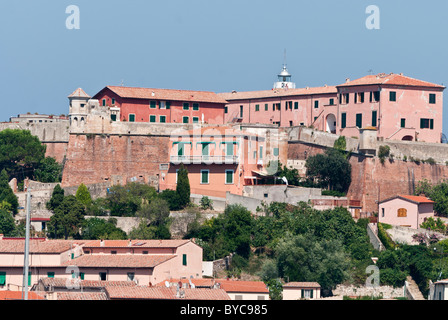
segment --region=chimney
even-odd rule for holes
[[[0,240],[4,240],[3,239],[4,234],[0,234]]]
[[[131,239],[128,239],[128,246],[132,246],[132,243]]]
[[[103,239],[101,239],[100,242],[100,246],[103,247],[104,247],[105,244]]]
[[[346,78],[346,83],[349,83],[350,82],[350,78]]]

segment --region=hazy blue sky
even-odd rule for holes
[[[56,0],[39,1],[0,0],[0,121],[8,121],[10,116],[25,113],[68,114],[68,95],[80,86],[91,96],[107,85],[119,85],[123,81],[126,86],[203,90],[218,92],[271,89],[283,62],[283,53],[286,48],[288,68],[298,87],[341,84],[348,78],[353,79],[364,76],[371,70],[375,73],[398,73],[439,84],[448,84],[447,59],[448,1],[435,0],[423,1],[397,0],[318,0],[312,1],[290,0],[277,1],[253,0],[185,0],[157,1],[145,0],[112,1]],[[365,12],[368,5],[376,5],[380,10],[380,30],[368,30],[364,23],[369,15]],[[66,28],[66,7],[74,4],[80,9],[80,30]],[[448,115],[445,108],[444,131],[447,135]]]

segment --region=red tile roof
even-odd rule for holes
[[[363,77],[352,81],[347,81],[346,83],[336,86],[339,87],[355,86],[368,85],[390,85],[409,86],[426,87],[441,88],[445,88],[444,86],[416,79],[400,74],[388,74],[368,75]]]
[[[283,288],[319,288],[321,287],[319,283],[315,282],[288,282],[290,283],[285,283],[283,286]]]
[[[49,240],[42,239],[38,240],[30,240],[30,253],[36,253],[59,254],[69,250],[76,245],[80,245],[84,243],[84,241],[70,240]],[[25,243],[25,239],[19,239],[3,238],[0,242],[0,253],[24,253]]]
[[[22,300],[22,291],[14,291],[0,290],[0,300]],[[30,291],[28,293],[28,300],[43,300],[46,299],[42,296],[34,292]]]
[[[256,91],[252,91],[238,92],[236,91],[224,93],[218,93],[222,98],[228,101],[236,100],[255,99],[271,98],[282,97],[288,97],[304,95],[334,94],[338,93],[337,92],[337,88],[334,86],[326,86],[322,87],[312,87],[292,89],[277,89]]]
[[[179,291],[184,293],[184,297],[177,296],[177,288],[171,287],[170,288],[157,286],[151,287],[135,286],[137,287],[107,287],[106,290],[107,294],[110,299],[156,299],[171,300],[175,299],[190,300],[230,300],[230,298],[224,290],[220,289],[214,289],[194,288],[196,289],[184,288],[180,289]]]
[[[404,195],[399,195],[399,197],[404,198],[413,202],[420,203],[433,203],[435,202],[426,197],[422,196]]]
[[[104,240],[102,245],[101,240],[92,240],[85,243],[84,248],[109,247],[109,248],[128,247],[154,248],[176,248],[187,243],[192,240],[130,240]]]
[[[202,91],[185,90],[169,89],[144,88],[136,87],[111,86],[105,87],[110,90],[119,96],[123,98],[150,99],[177,101],[194,102],[224,103],[227,102],[221,97],[214,92]],[[93,97],[97,97],[98,94]]]
[[[113,281],[91,280],[80,280],[76,281],[75,279],[59,278],[41,278],[40,281],[45,288],[50,286],[54,288],[67,288],[67,279],[72,284],[76,284],[83,288],[100,288],[112,286],[136,286],[136,283],[133,281]]]
[[[108,298],[105,292],[57,292],[57,300],[77,300],[75,301],[84,300],[108,300]]]
[[[93,267],[125,268],[150,268],[154,267],[171,259],[177,255],[137,255],[129,254],[103,255],[99,254],[97,255],[83,255],[77,258],[68,261],[61,264],[63,266]]]

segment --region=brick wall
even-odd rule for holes
[[[168,149],[169,136],[133,135],[115,135],[73,134],[70,136],[62,182],[62,187],[73,186],[78,186],[82,183],[87,184],[106,182],[113,184],[124,184],[134,179],[146,183],[157,183],[160,163],[168,163],[169,158]]]

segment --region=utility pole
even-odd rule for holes
[[[30,191],[28,185],[27,189],[26,214],[26,232],[25,239],[24,262],[23,284],[22,299],[27,300],[28,300],[28,286],[29,264],[29,250],[30,228],[30,214],[31,196]]]

